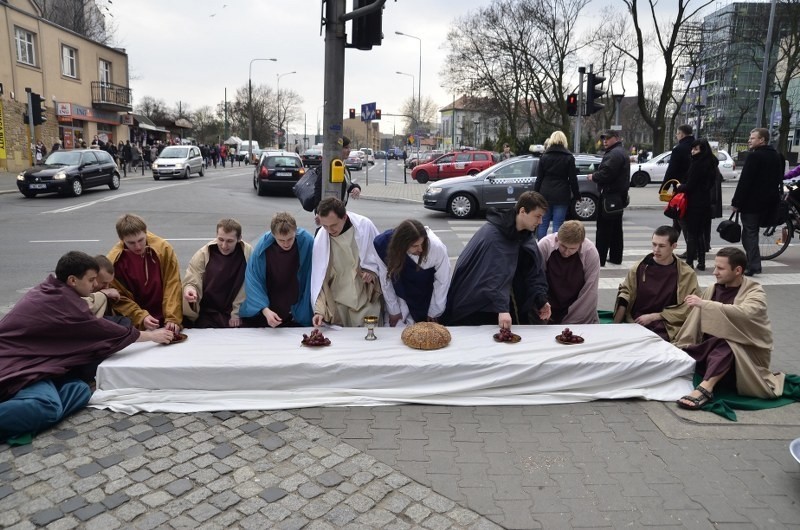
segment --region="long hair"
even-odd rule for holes
[[[429,239],[424,226],[418,221],[414,219],[408,219],[401,222],[394,231],[390,240],[387,251],[387,280],[392,280],[398,278],[404,266],[407,253],[411,245],[421,238],[423,239],[422,252],[419,257],[418,266],[424,262],[427,256],[429,248]]]
[[[717,167],[719,163],[718,159],[711,148],[709,142],[705,139],[696,139],[691,145],[692,148],[699,147],[700,151],[696,159],[704,162],[712,168]]]

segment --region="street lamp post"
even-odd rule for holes
[[[418,99],[417,103],[418,107],[417,118],[417,122],[421,124],[421,75],[422,53],[422,49],[421,38],[405,33],[399,31],[395,31],[395,34],[412,38],[417,40],[419,44],[419,72],[417,80],[418,88]],[[417,155],[419,158],[419,151],[422,139],[418,138],[417,151]]]
[[[706,105],[702,104],[695,104],[694,107],[697,112],[697,137],[698,139],[702,137],[702,131],[701,133],[702,123],[702,112]]]
[[[248,80],[248,104],[249,112],[248,151],[248,159],[252,160],[253,150],[252,128],[253,124],[252,92],[252,84],[251,80],[252,76],[252,66],[254,61],[277,61],[276,58],[258,58],[250,60]]]
[[[277,100],[278,133],[281,134],[282,126],[282,120],[280,115],[281,111],[280,104],[280,81],[281,77],[298,73],[295,71],[280,74],[276,74],[277,80],[277,92],[276,96]],[[280,148],[281,143],[279,138],[278,144],[278,148]]]
[[[418,120],[414,120],[413,116],[414,108],[414,101],[415,95],[414,97],[415,92],[414,88],[415,84],[415,78],[413,74],[397,71],[396,74],[401,75],[407,76],[411,77],[412,81],[412,96],[411,107],[412,117],[411,121],[412,133],[416,135],[416,123],[418,123]]]

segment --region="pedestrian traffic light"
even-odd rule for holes
[[[355,119],[355,108],[350,108],[349,111],[349,119]]]
[[[375,112],[375,120],[380,120],[381,118],[381,109],[376,109]]]
[[[380,46],[383,37],[382,28],[382,19],[383,5],[379,9],[374,12],[353,19],[352,24],[352,41],[349,47],[365,50],[369,50],[374,46]],[[353,6],[354,10],[374,4],[378,0],[353,0]]]
[[[586,93],[587,96],[584,116],[589,116],[603,109],[605,106],[597,101],[606,93],[597,85],[601,85],[605,80],[605,78],[591,72],[587,74]]]
[[[33,120],[34,125],[40,125],[47,121],[46,112],[46,108],[44,108],[44,103],[45,101],[39,94],[31,92],[30,95],[30,101]]]
[[[578,112],[578,98],[576,94],[573,93],[568,95],[566,103],[567,111],[570,116],[577,116]]]

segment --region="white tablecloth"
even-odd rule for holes
[[[601,399],[639,398],[672,401],[691,390],[689,378],[696,363],[688,355],[637,324],[570,326],[587,340],[581,345],[559,345],[554,339],[564,326],[516,326],[513,331],[523,338],[518,344],[495,343],[491,337],[498,329],[492,326],[450,328],[453,339],[447,348],[425,352],[406,347],[400,339],[401,328],[377,328],[377,341],[364,341],[365,328],[323,330],[333,345],[320,348],[301,347],[302,333],[310,333],[309,329],[255,329],[187,330],[187,342],[166,346],[137,342],[103,362],[97,371],[97,389],[89,405],[130,413],[138,411],[186,412],[224,410],[283,409],[318,406],[379,405],[409,403],[452,405],[520,405],[580,402]]]

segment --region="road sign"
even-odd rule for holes
[[[376,120],[376,102],[371,103],[363,104],[361,106],[361,122],[367,121]]]

